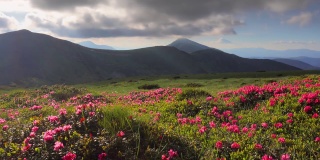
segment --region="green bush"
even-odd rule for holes
[[[142,89],[146,90],[157,89],[161,87],[157,84],[145,84],[137,87],[139,88],[137,89]]]

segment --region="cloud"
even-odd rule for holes
[[[49,14],[49,12],[60,13],[68,13],[54,20],[46,18],[52,20],[52,24],[44,18],[26,17],[37,27],[49,29],[57,35],[77,38],[108,37],[128,37],[145,36],[149,37],[174,36],[215,35],[229,35],[236,34],[236,27],[246,24],[245,22],[237,17],[238,13],[245,13],[249,11],[265,10],[275,12],[283,12],[294,9],[301,8],[307,5],[310,0],[272,0],[268,1],[264,0],[201,0],[197,1],[193,0],[173,0],[169,1],[157,0],[29,0],[32,6],[44,11],[44,13]]]
[[[223,44],[231,44],[232,42],[228,40],[223,38],[219,38],[216,42],[215,40],[216,43]]]
[[[305,26],[309,24],[312,20],[313,16],[313,14],[309,12],[303,12],[298,15],[293,16],[285,22],[288,24],[299,24],[301,26]]]
[[[85,6],[90,7],[94,7],[98,4],[108,2],[105,0],[30,0],[31,5],[34,7],[46,10],[73,10],[78,7]]]
[[[0,13],[0,29],[3,31],[10,31],[15,29],[18,28],[18,22],[14,17],[10,17],[1,12]]]

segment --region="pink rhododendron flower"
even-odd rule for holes
[[[98,160],[105,160],[105,159],[107,156],[107,154],[103,152],[104,153],[100,153],[98,156]]]
[[[172,149],[171,148],[168,152],[170,158],[172,158],[178,156],[177,151],[175,151]]]
[[[49,130],[45,132],[43,136],[43,138],[45,142],[52,141],[54,136],[56,133],[54,130]]]
[[[161,158],[161,160],[168,160],[169,159],[170,160],[169,156],[167,159],[166,155],[162,155]]]
[[[240,148],[240,144],[236,143],[238,142],[233,142],[231,145],[232,150],[233,149],[237,149]]]
[[[315,142],[320,142],[320,137],[316,137],[315,140]]]
[[[95,112],[89,112],[89,116],[93,117],[95,114]]]
[[[40,121],[38,120],[34,120],[33,123],[34,127],[35,126],[39,125]]]
[[[70,130],[72,127],[71,125],[66,125],[62,127],[63,131],[65,131],[65,132]]]
[[[48,120],[52,123],[56,123],[55,122],[57,123],[59,121],[59,117],[55,116],[48,116]]]
[[[280,122],[277,123],[273,125],[277,128],[282,128],[283,126],[284,125]]]
[[[209,95],[206,99],[206,101],[212,101],[213,98],[210,96]]]
[[[305,106],[304,108],[304,112],[307,113],[311,112],[312,111],[312,107],[310,106]]]
[[[63,148],[64,148],[64,146],[62,142],[58,141],[56,141],[54,145],[54,151],[58,151]]]
[[[263,157],[262,155],[262,160],[273,160],[272,156],[266,155],[266,153]]]
[[[319,117],[319,114],[318,113],[314,113],[312,116],[312,118],[316,118],[315,119]]]
[[[268,126],[269,125],[265,122],[261,123],[261,125],[263,128],[267,128]]]
[[[126,134],[122,131],[119,131],[117,134],[118,137],[122,137]]]
[[[204,126],[203,126],[199,129],[199,133],[202,134],[208,129]]]
[[[216,124],[212,121],[210,122],[209,123],[210,128],[215,128]]]
[[[255,144],[255,147],[253,148],[260,150],[264,147],[260,144]]]
[[[243,133],[247,133],[249,129],[247,127],[243,127],[242,130]]]
[[[67,114],[67,110],[65,108],[61,108],[59,111],[59,115],[66,115]]]
[[[64,157],[63,155],[62,160],[75,160],[76,158],[76,154],[72,153],[73,152],[68,152]]]
[[[281,137],[279,139],[278,137],[278,142],[281,143],[285,143],[286,142],[285,138]]]
[[[6,120],[1,118],[0,119],[0,124],[2,124],[6,122]]]
[[[223,147],[223,143],[221,141],[217,141],[215,145],[216,148],[221,149]]]
[[[31,131],[33,132],[37,132],[39,128],[40,127],[35,126],[33,127],[32,127]]]
[[[273,138],[276,138],[278,136],[275,134],[271,134],[272,139]]]
[[[293,120],[292,119],[288,119],[286,122],[290,124],[294,123],[293,122]]]
[[[36,136],[35,132],[30,132],[30,135],[28,135],[32,138],[34,138]]]
[[[28,151],[31,147],[32,145],[29,143],[28,143],[24,145],[22,149],[23,153],[24,152]]]
[[[281,156],[281,160],[290,160],[290,155],[288,154],[284,154]]]
[[[3,131],[5,131],[10,127],[7,125],[5,125],[2,127]]]
[[[294,114],[291,112],[287,114],[289,118],[292,118]]]
[[[81,109],[77,109],[75,113],[77,114],[75,115],[79,115],[83,112],[82,111]]]

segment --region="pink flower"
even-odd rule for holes
[[[215,145],[216,148],[221,149],[223,147],[223,143],[221,141],[217,141]]]
[[[59,115],[66,115],[67,114],[67,110],[65,108],[61,108],[59,111]]]
[[[248,132],[248,128],[247,127],[243,127],[242,130],[243,133],[247,133]]]
[[[175,151],[171,149],[168,151],[168,153],[170,158],[172,158],[178,156],[177,151]]]
[[[31,147],[32,146],[29,142],[27,145],[26,143],[24,147],[23,145],[22,151],[24,152],[28,151]]]
[[[117,134],[118,137],[122,137],[126,134],[122,131],[119,131]]]
[[[53,140],[53,136],[57,133],[53,130],[49,130],[45,132],[43,136],[43,138],[45,142],[52,141]]]
[[[279,139],[278,137],[278,142],[281,143],[285,143],[286,142],[285,138],[281,137]]]
[[[93,117],[95,114],[95,112],[89,112],[89,116]]]
[[[34,126],[38,125],[40,122],[39,120],[34,120],[33,123]]]
[[[283,126],[284,125],[280,122],[276,123],[274,126],[277,128],[282,128]]]
[[[262,124],[261,122],[261,126],[264,128],[267,128],[268,126],[268,124],[264,122]]]
[[[56,141],[54,145],[54,151],[58,151],[63,148],[64,148],[63,142],[62,144],[60,141]]]
[[[318,119],[319,115],[318,113],[314,113],[312,116],[312,118],[316,119],[317,117]]]
[[[161,160],[167,160],[169,158],[165,157],[167,156],[163,154],[161,157]]]
[[[290,124],[294,123],[293,122],[293,120],[292,119],[288,119],[286,122]]]
[[[40,127],[35,126],[31,129],[32,131],[33,132],[37,132],[39,128]]]
[[[182,114],[181,113],[177,113],[176,115],[178,118],[182,118]]]
[[[213,98],[210,96],[209,95],[206,99],[206,101],[211,101]]]
[[[276,138],[278,136],[275,134],[271,134],[272,139],[273,138]]]
[[[6,122],[6,120],[1,118],[0,119],[0,124],[2,124]]]
[[[320,142],[320,137],[316,137],[315,140],[315,142]]]
[[[68,152],[64,157],[63,155],[62,160],[75,160],[76,158],[76,154],[72,153],[73,152]]]
[[[107,154],[103,152],[104,153],[99,154],[98,156],[98,160],[104,160],[107,156]]]
[[[255,144],[255,147],[253,148],[260,150],[264,147],[260,144]]]
[[[10,127],[7,125],[5,125],[2,127],[3,131],[5,131]]]
[[[36,136],[35,132],[30,132],[30,135],[28,135],[32,138],[34,138]]]
[[[77,114],[75,115],[79,115],[83,112],[82,111],[81,109],[77,109],[75,113]]]
[[[272,156],[270,156],[265,154],[262,158],[262,160],[273,160]]]
[[[66,125],[62,127],[63,131],[65,131],[65,132],[70,130],[72,127],[71,125]]]
[[[281,156],[281,160],[290,160],[290,155],[288,154],[284,154]]]
[[[237,149],[241,147],[240,146],[237,142],[233,142],[231,145],[232,150],[233,149]]]
[[[304,112],[307,113],[311,112],[312,111],[312,107],[310,106],[305,106],[304,108]]]
[[[202,134],[208,129],[204,126],[203,126],[199,129],[199,133]]]
[[[215,128],[216,124],[212,121],[210,122],[209,123],[210,128]]]
[[[52,123],[56,123],[54,122],[58,123],[59,119],[57,116],[48,116],[48,120]]]
[[[291,112],[287,114],[289,118],[292,118],[294,114]]]

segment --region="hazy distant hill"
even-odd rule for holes
[[[305,70],[320,70],[320,67],[316,67],[304,62],[298,60],[290,59],[279,58],[277,59],[272,59],[272,60],[283,63],[289,65]]]
[[[208,50],[203,50],[191,53],[201,64],[202,68],[204,68],[207,72],[211,73],[216,72],[238,72],[259,71],[276,71],[280,69],[281,67],[281,70],[294,70],[298,68],[291,66],[278,62],[270,60],[262,59],[248,59],[236,56],[236,55],[225,53],[225,52],[213,49],[206,49]]]
[[[320,67],[320,58],[314,58],[302,56],[300,57],[295,57],[290,59],[292,59],[301,61],[309,64],[316,67]]]
[[[79,45],[90,48],[99,49],[114,50],[114,48],[110,46],[106,45],[99,45],[94,43],[90,41],[86,41],[78,43]]]
[[[236,49],[223,49],[224,52],[235,54],[241,57],[248,58],[271,58],[269,57],[276,58],[286,58],[299,57],[303,56],[305,57],[320,58],[320,51],[317,51],[305,49],[301,49],[283,50],[271,50],[260,48],[238,48]]]
[[[113,50],[92,49],[46,35],[35,33],[25,30],[11,32],[0,35],[0,84],[16,83],[29,85],[36,84],[75,83],[94,81],[112,78],[134,76],[165,75],[210,73],[219,72],[255,71],[262,70],[297,70],[297,68],[269,60],[250,60],[231,55],[215,49],[200,51],[190,54],[173,47],[163,46],[121,51]]]

